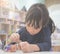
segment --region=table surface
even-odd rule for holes
[[[43,53],[48,54],[60,54],[60,52],[36,52],[28,53],[24,53],[21,51],[20,50],[15,52],[6,52],[2,50],[0,50],[0,54],[45,54]]]

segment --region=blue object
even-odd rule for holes
[[[4,47],[5,51],[11,50],[10,49],[10,45],[7,45],[6,47],[5,45],[5,49]]]

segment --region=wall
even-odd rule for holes
[[[60,4],[60,0],[45,0],[45,3],[47,7],[48,7],[54,4]]]
[[[20,8],[23,8],[21,7],[26,6],[26,7],[28,10],[30,6],[35,3],[45,3],[45,0],[19,0],[20,4]]]

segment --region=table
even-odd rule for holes
[[[33,53],[23,53],[26,54],[60,54],[60,52],[35,52]]]
[[[6,52],[2,50],[0,50],[0,54],[23,54],[23,52],[22,51],[10,52]]]
[[[60,54],[60,52],[37,52],[27,53],[23,53],[22,51],[10,52],[6,52],[2,50],[0,50],[0,54]]]

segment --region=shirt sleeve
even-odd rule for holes
[[[46,27],[43,29],[43,33],[44,37],[43,35],[44,40],[43,43],[37,43],[37,44],[40,49],[40,51],[49,51],[51,48],[51,32],[49,28],[50,27]]]
[[[20,36],[20,40],[22,41],[26,41],[27,40],[26,33],[25,27],[22,27],[19,31],[15,32],[18,33]]]

